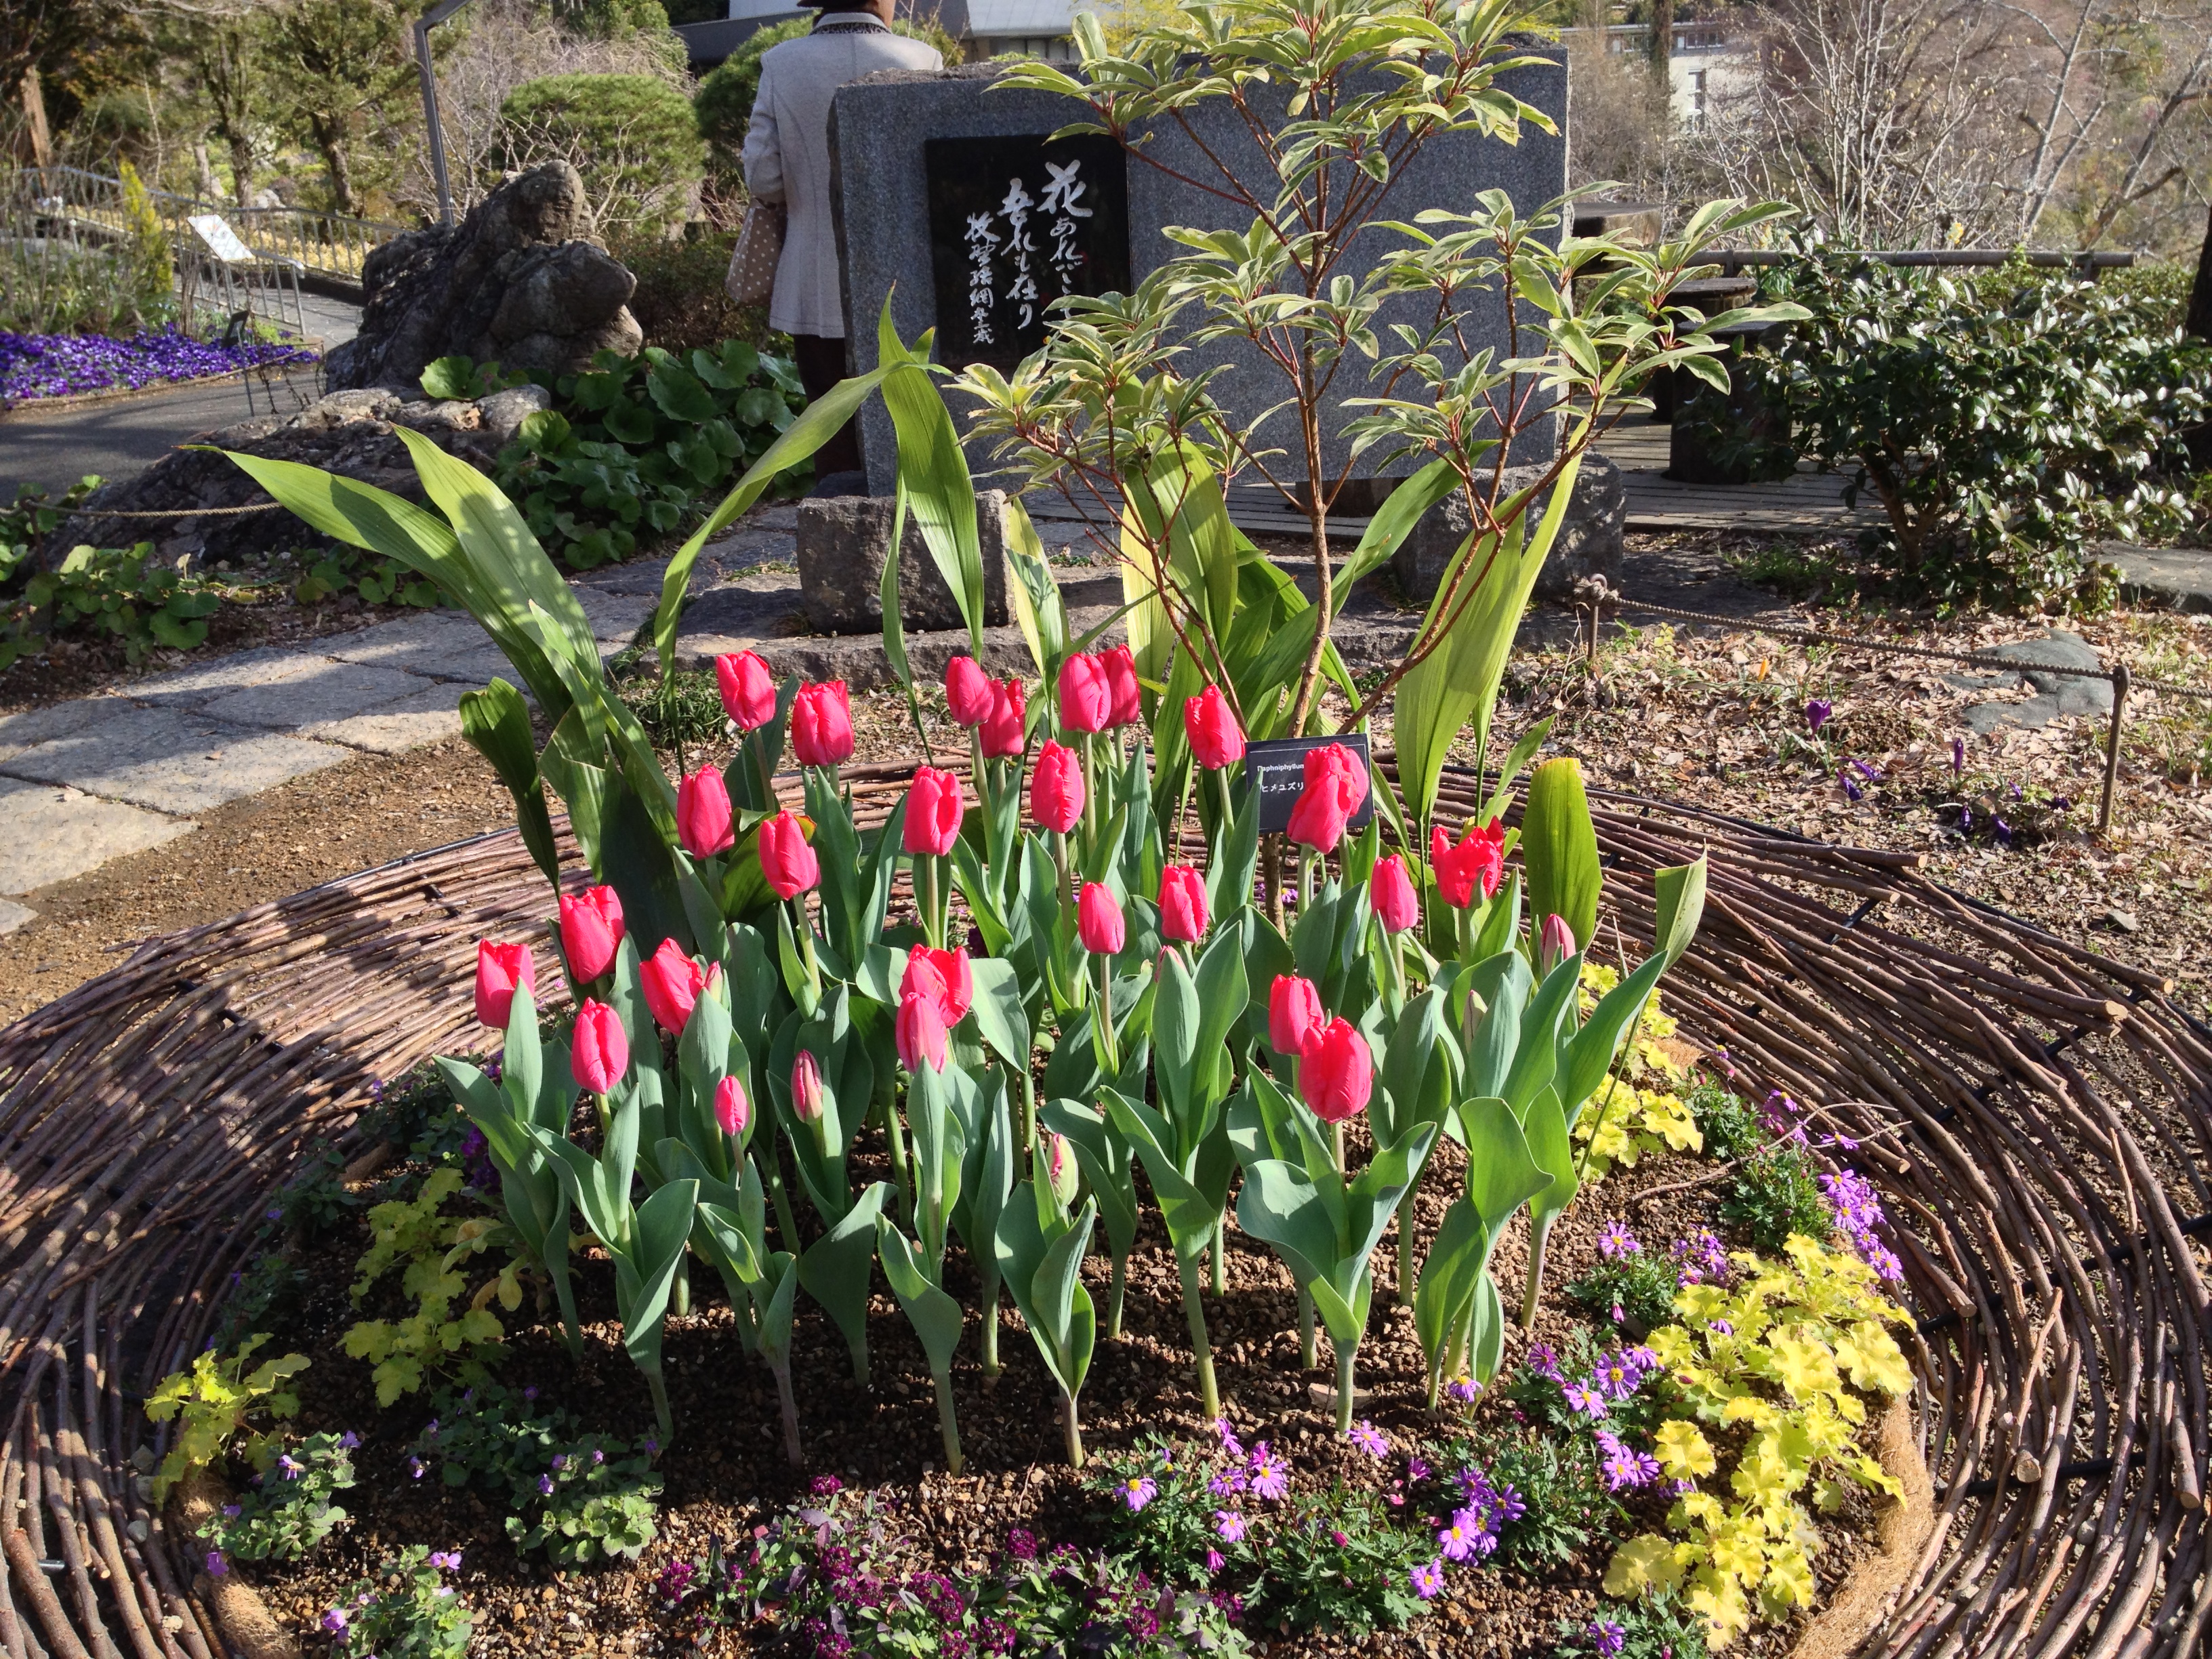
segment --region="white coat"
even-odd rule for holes
[[[831,203],[828,124],[835,89],[881,69],[939,70],[944,66],[939,52],[922,41],[895,34],[868,13],[823,13],[809,35],[779,44],[763,54],[758,91],[743,152],[746,185],[755,198],[787,206],[787,224],[769,309],[770,327],[790,333],[841,338],[847,333]]]

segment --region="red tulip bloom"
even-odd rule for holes
[[[778,898],[787,901],[817,886],[821,877],[818,858],[807,842],[801,823],[793,813],[785,809],[762,823],[757,832],[758,856],[763,876]]]
[[[1086,799],[1085,784],[1079,757],[1073,750],[1048,738],[1041,747],[1032,774],[1030,803],[1031,816],[1045,829],[1064,834],[1071,830],[1082,817]]]
[[[1418,898],[1401,856],[1393,854],[1377,860],[1370,877],[1370,896],[1371,908],[1387,933],[1399,933],[1413,927],[1419,918]]]
[[[570,974],[579,984],[587,984],[603,975],[612,964],[624,933],[622,907],[613,888],[603,885],[588,889],[577,896],[562,895],[558,901],[559,924],[563,948]]]
[[[1547,915],[1541,927],[1538,951],[1538,963],[1540,974],[1547,975],[1561,963],[1574,956],[1579,948],[1573,929],[1561,915],[1553,914]]]
[[[1194,867],[1170,864],[1163,868],[1159,895],[1162,936],[1171,942],[1195,942],[1204,936],[1209,922],[1206,892],[1204,880]]]
[[[1093,954],[1113,957],[1121,952],[1126,942],[1126,922],[1121,905],[1106,885],[1095,882],[1083,884],[1078,902],[1078,932],[1085,950]]]
[[[811,1124],[821,1121],[825,1112],[824,1090],[819,1065],[811,1051],[800,1050],[794,1059],[790,1083],[793,1106],[795,1115],[803,1122]]]
[[[794,702],[792,720],[792,744],[801,765],[833,767],[842,763],[854,754],[854,744],[845,681],[838,680],[801,685]]]
[[[678,792],[677,813],[679,842],[693,858],[705,858],[729,850],[735,842],[732,806],[722,775],[710,767],[682,776]]]
[[[534,963],[529,946],[525,944],[505,945],[487,940],[479,942],[475,985],[475,1013],[479,1023],[503,1031],[509,1022],[514,995],[518,988],[534,994]]]
[[[592,1094],[607,1095],[619,1085],[629,1065],[629,1039],[619,1016],[608,1005],[586,998],[578,1012],[572,1037],[572,1074],[580,1088]]]
[[[924,765],[917,768],[909,790],[902,830],[903,850],[911,855],[942,856],[949,854],[957,839],[964,807],[958,778],[950,772]]]
[[[992,711],[993,684],[972,656],[957,655],[949,661],[945,677],[945,689],[951,718],[960,726],[969,729],[981,725]]]
[[[1066,659],[1060,672],[1058,684],[1061,725],[1066,730],[1092,734],[1108,726],[1113,709],[1113,696],[1103,660],[1096,654],[1076,654]]]
[[[1368,793],[1368,775],[1354,754],[1342,744],[1333,744],[1307,751],[1304,759],[1304,782],[1301,795],[1293,806],[1285,831],[1291,839],[1325,854],[1334,850]]]
[[[1358,1115],[1370,1103],[1374,1081],[1374,1062],[1367,1042],[1349,1022],[1340,1017],[1310,1034],[1301,1058],[1298,1082],[1308,1107],[1327,1123],[1340,1124]]]
[[[742,731],[749,732],[758,729],[774,718],[778,699],[777,690],[764,659],[750,650],[718,656],[714,661],[720,698],[728,719]]]
[[[1199,696],[1187,699],[1184,710],[1185,732],[1199,764],[1206,769],[1219,769],[1243,759],[1246,752],[1246,739],[1219,688],[1209,684]]]
[[[1018,678],[991,683],[992,706],[979,731],[981,752],[986,758],[1005,758],[1020,756],[1025,744],[1025,684]]]
[[[941,950],[924,945],[911,947],[900,988],[901,1000],[916,994],[928,997],[936,1006],[944,1027],[952,1029],[972,1006],[974,993],[972,971],[967,951],[958,949]]]
[[[717,1086],[714,1096],[713,1110],[718,1126],[725,1134],[737,1139],[743,1136],[750,1120],[751,1111],[750,1103],[738,1079],[733,1075],[723,1078]]]
[[[946,1028],[935,1002],[927,995],[916,993],[902,996],[895,1023],[895,1041],[900,1060],[909,1073],[919,1073],[925,1064],[933,1071],[943,1072],[947,1060],[948,1041]]]
[[[1141,690],[1136,672],[1131,647],[1125,643],[1102,654],[1101,661],[1109,692],[1108,726],[1119,727],[1142,722]]]
[[[652,957],[641,968],[641,980],[646,1003],[656,1023],[672,1035],[680,1036],[707,981],[704,969],[684,953],[673,938],[664,939]]]
[[[1440,892],[1447,903],[1456,908],[1470,908],[1478,890],[1485,901],[1495,895],[1503,878],[1503,828],[1495,817],[1487,827],[1469,830],[1455,846],[1450,843],[1442,826],[1431,828],[1431,861]]]
[[[1269,1000],[1269,1031],[1271,1045],[1285,1059],[1301,1056],[1310,1035],[1322,1025],[1325,1019],[1316,987],[1310,981],[1297,975],[1277,975],[1271,985]]]

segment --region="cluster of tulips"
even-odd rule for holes
[[[684,899],[605,884],[562,896],[550,937],[577,1012],[560,1037],[541,1041],[531,947],[488,940],[479,949],[476,1011],[506,1042],[496,1079],[459,1060],[440,1062],[489,1144],[518,1238],[551,1280],[574,1347],[570,1222],[578,1218],[612,1258],[626,1349],[648,1377],[664,1436],[673,1431],[659,1370],[665,1314],[687,1306],[694,1261],[722,1278],[744,1344],[776,1376],[788,1455],[801,1455],[790,1345],[799,1291],[830,1316],[866,1380],[868,1295],[878,1267],[930,1360],[948,1464],[961,1463],[951,1370],[972,1319],[986,1375],[998,1372],[1000,1292],[1011,1297],[1060,1394],[1070,1459],[1083,1458],[1078,1404],[1101,1322],[1080,1267],[1103,1231],[1107,1340],[1120,1336],[1128,1259],[1147,1197],[1173,1243],[1204,1410],[1219,1413],[1202,1291],[1223,1292],[1227,1218],[1273,1249],[1297,1283],[1304,1363],[1330,1338],[1340,1424],[1349,1424],[1356,1353],[1370,1316],[1373,1253],[1395,1222],[1400,1285],[1428,1359],[1428,1390],[1495,1370],[1505,1316],[1487,1264],[1500,1230],[1526,1204],[1537,1233],[1527,1307],[1533,1313],[1543,1234],[1577,1186],[1571,1133],[1668,958],[1663,947],[1583,1018],[1574,994],[1595,899],[1594,839],[1582,927],[1546,912],[1525,929],[1515,837],[1495,817],[1430,835],[1425,860],[1386,800],[1363,831],[1351,829],[1377,784],[1352,746],[1312,746],[1287,830],[1297,878],[1255,902],[1261,843],[1255,792],[1239,787],[1247,742],[1231,697],[1208,685],[1182,711],[1194,768],[1171,814],[1155,798],[1135,666],[1127,648],[1067,656],[1042,696],[956,658],[944,693],[972,744],[968,778],[925,764],[883,824],[860,830],[836,771],[854,750],[844,685],[778,684],[750,652],[717,664],[737,757],[681,778],[674,812]],[[1572,890],[1590,827],[1569,761],[1540,769],[1524,818],[1526,882],[1541,893]],[[1421,1252],[1413,1203],[1439,1140],[1464,1148],[1466,1176]],[[945,1261],[957,1243],[975,1269],[981,1306],[964,1308],[946,1287]],[[780,805],[770,788],[787,740],[799,768],[804,811]],[[848,1171],[863,1132],[885,1153],[890,1179],[858,1184]],[[596,1153],[573,1135],[580,1094],[592,1101]],[[894,876],[909,874],[913,914],[892,917]],[[1179,859],[1194,817],[1203,865]],[[1402,850],[1382,852],[1386,818]]]

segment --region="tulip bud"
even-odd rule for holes
[[[655,1022],[672,1035],[680,1036],[706,983],[704,970],[671,939],[665,939],[641,969],[640,978],[645,1000]]]
[[[1046,1161],[1048,1182],[1056,1199],[1063,1207],[1073,1206],[1079,1192],[1079,1172],[1077,1163],[1065,1138],[1051,1130],[1039,1129]]]
[[[1208,926],[1207,898],[1204,880],[1194,867],[1170,864],[1162,870],[1159,900],[1161,936],[1171,942],[1194,943],[1203,937]]]
[[[1106,885],[1095,882],[1084,884],[1079,898],[1078,932],[1085,949],[1094,955],[1118,956],[1126,944],[1126,922],[1121,905]]]
[[[596,886],[573,896],[562,895],[558,901],[560,933],[570,975],[580,985],[586,985],[602,976],[612,964],[625,929],[619,898],[611,886]]]
[[[527,944],[500,944],[487,940],[479,943],[475,986],[476,1016],[480,1024],[504,1031],[510,1020],[514,994],[518,988],[534,994],[534,963]]]
[[[794,752],[802,765],[826,767],[841,764],[854,754],[854,743],[845,681],[838,680],[802,685],[796,695],[792,718],[792,738]]]
[[[1199,765],[1206,769],[1220,769],[1244,757],[1246,741],[1224,695],[1217,686],[1209,685],[1199,696],[1187,699],[1184,712],[1185,732]]]
[[[1470,908],[1478,892],[1484,901],[1493,896],[1502,882],[1504,830],[1495,817],[1487,827],[1468,830],[1455,847],[1441,826],[1431,827],[1431,863],[1441,896],[1453,908]]]
[[[802,826],[794,814],[786,809],[762,823],[757,832],[758,857],[765,880],[779,898],[787,901],[817,886],[820,878],[819,859],[807,842]]]
[[[917,994],[927,997],[937,1008],[941,1022],[948,1030],[957,1024],[972,1006],[974,984],[969,958],[966,951],[917,945],[910,948],[900,988],[901,999]]]
[[[1080,820],[1085,804],[1085,785],[1079,757],[1074,750],[1049,739],[1042,745],[1032,773],[1030,807],[1032,817],[1042,828],[1065,835]]]
[[[724,1133],[733,1138],[743,1138],[750,1121],[751,1110],[750,1101],[738,1079],[735,1075],[725,1076],[717,1085],[714,1097],[713,1109],[716,1122]]]
[[[957,725],[969,729],[980,726],[991,712],[992,682],[973,657],[957,654],[949,661],[945,676],[945,690],[951,717]]]
[[[1559,915],[1547,915],[1542,926],[1538,947],[1538,962],[1540,975],[1547,975],[1561,963],[1574,956],[1579,948],[1572,928]]]
[[[1325,854],[1334,850],[1369,792],[1366,771],[1349,749],[1340,744],[1331,744],[1305,754],[1304,788],[1291,811],[1285,830],[1290,839]]]
[[[986,758],[1006,758],[1020,755],[1025,744],[1025,684],[1018,678],[991,683],[991,706],[979,732],[981,752]]]
[[[1301,1058],[1298,1077],[1299,1089],[1310,1109],[1324,1121],[1334,1124],[1345,1122],[1367,1108],[1372,1092],[1374,1073],[1371,1054],[1363,1036],[1346,1019],[1339,1017],[1310,1034]]]
[[[677,815],[679,842],[693,858],[707,858],[731,849],[735,841],[732,802],[721,774],[709,767],[683,775],[678,790]]]
[[[1058,684],[1061,726],[1068,731],[1089,733],[1105,729],[1112,712],[1112,693],[1103,659],[1096,654],[1070,655],[1061,665]]]
[[[593,1094],[607,1095],[617,1086],[629,1068],[629,1054],[628,1035],[618,1015],[608,1005],[586,998],[579,1010],[572,1036],[572,1074],[580,1089]]]
[[[1401,856],[1395,854],[1378,860],[1370,876],[1370,904],[1385,932],[1393,935],[1412,927],[1419,919],[1418,898]]]
[[[929,996],[916,992],[902,997],[895,1024],[895,1042],[900,1060],[909,1073],[919,1073],[926,1064],[933,1071],[943,1072],[947,1060],[948,1042],[945,1026],[935,1001]]]
[[[1108,726],[1115,728],[1142,722],[1141,691],[1130,646],[1123,643],[1102,654],[1101,662],[1109,692]]]
[[[1297,975],[1277,975],[1271,985],[1269,1001],[1269,1030],[1271,1045],[1285,1058],[1295,1059],[1302,1054],[1309,1035],[1323,1023],[1324,1017],[1316,987],[1309,980]]]
[[[717,656],[715,663],[718,687],[726,716],[742,732],[757,730],[774,718],[778,700],[776,688],[764,659],[750,650]]]
[[[947,771],[924,765],[916,768],[908,798],[902,832],[903,850],[910,855],[945,856],[957,842],[964,808],[958,777]]]
[[[811,1124],[821,1121],[825,1110],[823,1086],[820,1066],[810,1050],[800,1050],[794,1059],[790,1084],[793,1112],[801,1122]]]

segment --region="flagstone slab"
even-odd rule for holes
[[[111,860],[160,845],[191,832],[197,826],[190,821],[91,796],[68,787],[0,777],[0,894],[23,894],[82,873]],[[15,930],[36,914],[19,906],[0,904],[0,934]],[[6,912],[21,911],[11,922]]]
[[[0,764],[8,775],[29,781],[70,786],[83,792],[179,816],[190,815],[343,762],[350,751],[342,747],[216,723],[180,708],[135,707],[71,735],[39,744]]]

